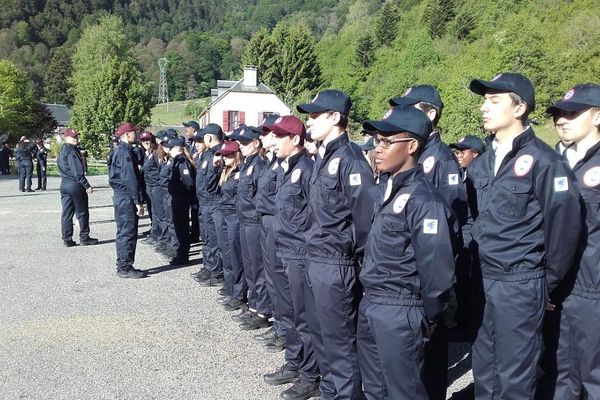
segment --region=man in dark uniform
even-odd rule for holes
[[[35,155],[36,159],[36,170],[38,185],[36,190],[41,190],[45,191],[47,184],[47,162],[48,152],[44,145],[43,141],[39,138],[36,142],[37,150]]]
[[[488,142],[488,151],[474,160],[467,172],[474,183],[477,192],[478,214],[471,231],[474,246],[477,250],[482,272],[485,301],[483,320],[473,345],[473,368],[475,395],[477,399],[534,399],[536,368],[541,352],[542,324],[548,293],[552,299],[554,291],[566,275],[574,259],[581,229],[581,211],[578,191],[572,174],[555,151],[535,136],[531,127],[525,125],[528,114],[535,109],[534,89],[529,79],[518,73],[502,73],[490,81],[476,79],[470,82],[470,90],[484,97],[484,102],[481,107],[484,129],[493,133]]]
[[[136,131],[141,128],[129,122],[124,122],[116,128],[115,136],[119,137],[120,141],[113,154],[109,178],[109,183],[114,192],[113,200],[115,211],[115,219],[117,227],[116,238],[116,258],[117,275],[121,278],[144,278],[146,272],[133,268],[136,249],[139,217],[144,214],[143,195],[140,174],[136,157],[133,152],[132,146],[136,139]]]
[[[311,103],[297,105],[298,112],[309,114],[307,126],[313,140],[322,142],[316,158],[310,183],[309,206],[311,224],[306,233],[308,268],[308,283],[314,297],[316,327],[319,333],[313,342],[315,347],[322,377],[320,388],[322,399],[362,399],[362,391],[356,344],[356,329],[358,305],[362,292],[358,278],[358,272],[371,222],[373,211],[373,200],[369,192],[374,186],[373,174],[359,147],[351,142],[346,131],[349,113],[352,103],[347,94],[337,90],[325,90],[318,93]]]
[[[187,140],[187,146],[194,162],[195,162],[199,155],[198,150],[195,144],[197,135],[200,130],[199,124],[195,121],[189,121],[186,123],[182,123],[185,128],[185,132]],[[194,196],[191,208],[191,227],[190,231],[191,243],[196,243],[200,241],[199,212],[199,206],[197,197]]]
[[[389,110],[381,120],[363,122],[363,127],[375,135],[375,161],[380,172],[387,175],[376,191],[374,222],[367,241],[363,266],[360,279],[364,289],[364,296],[360,304],[358,324],[358,339],[359,361],[366,399],[429,400],[424,380],[424,343],[429,340],[439,323],[447,306],[454,276],[454,245],[458,232],[458,225],[454,214],[444,199],[418,166],[419,155],[432,130],[431,122],[424,113],[411,106],[398,106]]]
[[[551,298],[552,307],[546,312],[545,331],[545,353],[549,352],[552,343],[546,341],[557,341],[557,348],[542,359],[542,368],[547,367],[544,363],[544,358],[554,360],[553,370],[549,371],[554,382],[548,382],[537,395],[540,399],[571,400],[600,399],[600,215],[599,211],[600,195],[600,84],[580,84],[567,91],[563,99],[546,110],[553,117],[557,132],[562,140],[569,142],[573,155],[566,160],[574,171],[585,208],[585,223],[574,265],[567,278],[559,288],[559,293]],[[560,321],[554,326],[547,323],[553,320]]]
[[[10,175],[10,167],[9,160],[14,156],[13,152],[9,146],[8,143],[3,143],[1,144],[0,153],[0,173],[3,175]]]
[[[306,245],[303,238],[307,227],[308,211],[308,195],[313,164],[303,147],[305,128],[301,120],[294,116],[284,116],[262,127],[263,132],[271,132],[276,136],[274,154],[277,159],[281,160],[274,206],[275,210],[274,234],[276,238],[276,256],[280,258],[284,271],[283,276],[284,282],[275,279],[281,310],[281,321],[286,330],[285,334],[286,344],[285,364],[275,372],[264,376],[266,382],[272,384],[295,383],[281,394],[282,399],[305,399],[319,395],[319,373],[308,324],[305,298],[306,286],[306,274],[305,269]],[[287,326],[287,319],[291,319],[291,326]]]
[[[428,138],[418,161],[426,177],[440,192],[454,212],[461,227],[467,222],[467,199],[465,187],[461,178],[462,174],[456,158],[450,149],[442,141],[437,125],[442,115],[443,105],[439,92],[433,87],[429,85],[416,85],[411,87],[400,97],[391,98],[390,102],[391,106],[404,105],[411,105],[426,113],[433,125],[433,131]],[[440,321],[439,325],[431,339],[425,347],[425,379],[431,400],[445,400],[446,396],[447,367],[448,355],[448,339],[444,321]]]
[[[80,245],[93,245],[98,243],[98,239],[90,237],[88,194],[92,193],[93,189],[86,178],[84,172],[84,168],[82,159],[78,149],[78,141],[79,133],[69,127],[63,134],[64,144],[57,158],[57,165],[61,178],[60,188],[62,209],[61,220],[61,224],[62,238],[65,246],[70,248],[77,245],[72,239],[73,233],[73,216],[76,215],[80,229]]]
[[[107,155],[107,161],[108,173],[110,174],[111,167],[113,154],[117,147],[119,143],[119,138],[112,135],[111,138],[110,149]]]
[[[31,143],[29,139],[23,136],[17,146],[15,152],[16,161],[18,165],[19,185],[19,190],[22,192],[35,192],[31,187],[32,183],[33,163],[33,155],[36,149],[35,143]]]
[[[481,282],[480,272],[475,258],[470,249],[471,238],[470,233],[473,222],[477,215],[477,202],[475,188],[472,182],[466,173],[467,169],[474,159],[481,155],[485,150],[485,143],[475,135],[468,135],[449,145],[454,151],[462,171],[461,178],[464,183],[467,194],[467,221],[461,228],[463,242],[461,247],[458,251],[458,256],[456,262],[456,274],[455,293],[457,306],[454,318],[456,325],[454,340],[459,341],[465,340],[472,341],[481,322],[481,314],[483,310],[483,292],[474,283]]]

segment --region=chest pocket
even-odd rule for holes
[[[586,212],[591,213],[594,217],[595,215],[596,220],[600,219],[600,193],[596,190],[588,190],[582,189],[582,197],[586,205]]]
[[[302,191],[300,186],[292,185],[288,185],[287,187],[283,186],[278,189],[281,191],[280,195],[283,195],[283,203],[282,207],[283,215],[287,218],[285,219],[291,220],[299,212],[306,202],[302,195]]]
[[[322,176],[319,180],[319,199],[322,207],[326,207],[333,212],[336,212],[336,210],[345,204],[343,193],[341,193],[338,182],[336,177]]]
[[[400,217],[394,216],[383,216],[382,223],[383,232],[388,239],[387,251],[391,251],[394,256],[400,256],[405,253],[406,244],[410,242],[409,235],[408,225],[405,220]]]
[[[254,197],[256,193],[256,188],[254,183],[250,176],[248,179],[244,179],[244,181],[240,181],[239,184],[238,190],[240,195],[245,198],[250,199]]]
[[[486,203],[487,194],[488,186],[488,178],[478,178],[473,181],[473,185],[475,188],[476,192],[477,206],[479,211],[483,210]]]
[[[501,181],[497,183],[498,188],[496,198],[491,200],[495,202],[494,207],[498,209],[498,214],[507,217],[515,219],[520,219],[524,217],[526,213],[529,200],[529,196],[531,191],[531,183],[524,181],[511,181],[503,182]]]

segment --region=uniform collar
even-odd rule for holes
[[[306,154],[305,150],[303,150],[298,153],[292,156],[288,157],[287,161],[288,167],[287,171],[286,172],[293,170],[295,166],[302,158],[306,156]]]
[[[406,171],[402,172],[395,176],[388,179],[392,179],[392,186],[391,193],[388,198],[384,201],[382,205],[387,203],[396,196],[400,189],[407,186],[411,183],[415,181],[424,175],[421,169],[416,167]]]
[[[598,153],[599,153],[600,147],[600,142],[598,142],[590,148],[588,150],[582,159],[577,162],[573,168],[573,169],[577,169],[588,161]]]
[[[427,139],[426,143],[424,148],[426,149],[434,146],[441,142],[440,132],[436,130],[437,131],[433,131]]]
[[[323,159],[327,158],[330,155],[336,151],[336,150],[345,145],[349,142],[349,138],[347,132],[344,132],[344,133],[327,144],[325,148],[325,153],[323,157]]]
[[[256,157],[257,155],[258,157],[258,153],[256,153],[249,156],[245,157],[244,161],[244,165],[250,165]]]

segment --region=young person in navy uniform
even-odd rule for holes
[[[149,215],[151,219],[151,227],[149,235],[141,242],[152,245],[158,245],[161,233],[160,226],[160,222],[164,217],[164,209],[162,204],[162,200],[159,189],[160,169],[160,162],[157,139],[152,132],[144,131],[140,136],[140,140],[145,150],[145,157],[142,170],[146,187],[145,191]]]
[[[238,185],[237,202],[237,209],[240,221],[240,239],[244,272],[248,287],[248,311],[232,317],[232,319],[239,321],[241,330],[252,330],[267,327],[271,325],[269,321],[271,308],[265,280],[262,251],[260,251],[261,223],[260,216],[257,211],[255,199],[257,194],[258,179],[263,173],[268,163],[261,157],[262,147],[259,139],[261,132],[257,127],[247,126],[240,130],[238,134],[231,135],[230,138],[237,141],[244,159],[240,169],[240,177]]]
[[[36,160],[36,171],[38,184],[36,190],[41,190],[45,191],[47,184],[47,164],[48,150],[46,149],[42,140],[38,139],[36,142],[37,149],[35,154]]]
[[[441,194],[418,167],[418,159],[432,130],[431,122],[425,113],[409,105],[392,107],[381,120],[365,121],[363,127],[374,134],[375,160],[379,172],[387,175],[376,191],[375,215],[366,246],[363,267],[360,278],[365,293],[359,308],[358,331],[359,362],[366,399],[425,400],[430,399],[424,380],[424,343],[429,340],[442,319],[447,306],[454,277],[454,246],[457,239],[458,225],[456,218]]]
[[[80,245],[93,245],[98,243],[98,239],[90,237],[88,194],[92,193],[93,189],[85,176],[83,162],[78,147],[78,143],[79,133],[69,127],[63,134],[64,143],[57,158],[57,165],[61,178],[60,188],[62,209],[61,216],[61,225],[62,237],[65,247],[72,247],[77,244],[72,240],[73,232],[73,216],[76,215],[80,231]]]
[[[23,135],[15,148],[15,155],[17,170],[19,178],[19,190],[22,192],[32,192],[36,191],[31,188],[32,183],[33,163],[33,156],[37,149],[36,145]]]
[[[276,158],[281,159],[275,199],[275,211],[274,234],[276,238],[276,254],[281,260],[287,282],[279,288],[281,296],[287,299],[290,303],[282,313],[291,313],[292,327],[286,327],[286,345],[285,364],[273,373],[266,374],[264,378],[267,383],[274,384],[295,383],[280,394],[283,399],[306,399],[319,395],[319,373],[308,324],[305,296],[307,290],[305,261],[306,251],[304,235],[307,228],[308,212],[308,197],[313,164],[303,146],[305,131],[304,124],[296,116],[282,116],[270,123],[263,126],[263,132],[270,132],[276,137],[274,150]]]
[[[113,200],[115,211],[115,221],[117,226],[116,239],[116,255],[117,276],[121,278],[132,278],[136,279],[145,277],[146,273],[133,267],[137,242],[139,217],[144,215],[143,194],[141,183],[141,175],[138,167],[138,163],[132,146],[136,139],[136,131],[141,128],[129,122],[124,122],[116,128],[115,136],[119,137],[120,141],[113,154],[109,178],[109,183],[114,192]]]
[[[561,286],[562,294],[553,297],[546,318],[560,320],[551,336],[558,339],[556,352],[550,355],[555,362],[556,373],[554,377],[556,384],[546,386],[553,389],[538,397],[545,399],[565,400],[592,399],[600,399],[600,306],[600,107],[600,85],[589,83],[574,86],[565,95],[563,99],[547,109],[548,113],[552,115],[556,129],[560,138],[571,143],[572,156],[566,159],[575,174],[584,206],[584,225],[573,269]]]
[[[198,153],[196,145],[196,139],[197,134],[200,130],[200,125],[194,120],[182,123],[185,128],[185,134],[187,141],[186,145],[192,155],[192,159],[195,163],[199,154]],[[194,196],[191,211],[191,229],[190,234],[192,243],[196,243],[200,241],[200,232],[198,212],[199,208],[198,207],[197,197]]]
[[[543,315],[547,305],[551,307],[554,291],[564,278],[573,262],[578,244],[581,227],[581,211],[578,191],[572,173],[553,149],[536,137],[532,129],[526,123],[528,115],[535,107],[534,87],[528,78],[518,73],[502,73],[490,81],[475,79],[470,82],[470,90],[485,98],[481,107],[484,129],[494,134],[488,139],[488,151],[474,160],[467,172],[476,187],[478,215],[474,222],[471,233],[481,266],[485,299],[483,319],[473,346],[473,368],[475,395],[477,399],[534,399],[536,368],[541,352]]]
[[[175,257],[170,261],[170,265],[175,266],[184,265],[189,262],[189,253],[191,241],[190,232],[190,210],[192,203],[192,197],[195,196],[195,176],[196,172],[194,166],[191,156],[187,150],[185,138],[179,136],[170,139],[166,145],[172,160],[171,172],[168,183],[168,191],[171,196],[171,201],[170,205],[172,214],[174,230],[177,245],[175,249]]]
[[[350,142],[347,131],[348,116],[352,103],[347,94],[337,90],[325,90],[318,93],[311,103],[297,105],[298,112],[308,114],[307,128],[313,140],[321,142],[313,169],[309,199],[310,225],[306,233],[308,269],[308,283],[317,306],[314,312],[318,333],[313,343],[315,347],[322,377],[320,387],[321,399],[362,399],[362,390],[356,344],[357,311],[362,291],[358,278],[359,266],[362,261],[366,241],[373,213],[373,198],[369,192],[374,186],[373,172],[358,146]]]

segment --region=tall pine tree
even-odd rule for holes
[[[400,7],[397,2],[397,0],[387,0],[378,12],[375,24],[375,41],[378,47],[390,46],[397,36],[398,30],[398,23],[401,18]]]
[[[51,59],[46,70],[44,81],[44,98],[46,102],[60,104],[72,105],[73,101],[72,93],[69,92],[70,87],[69,80],[71,76],[72,70],[71,56],[65,48],[61,47],[56,50]]]

